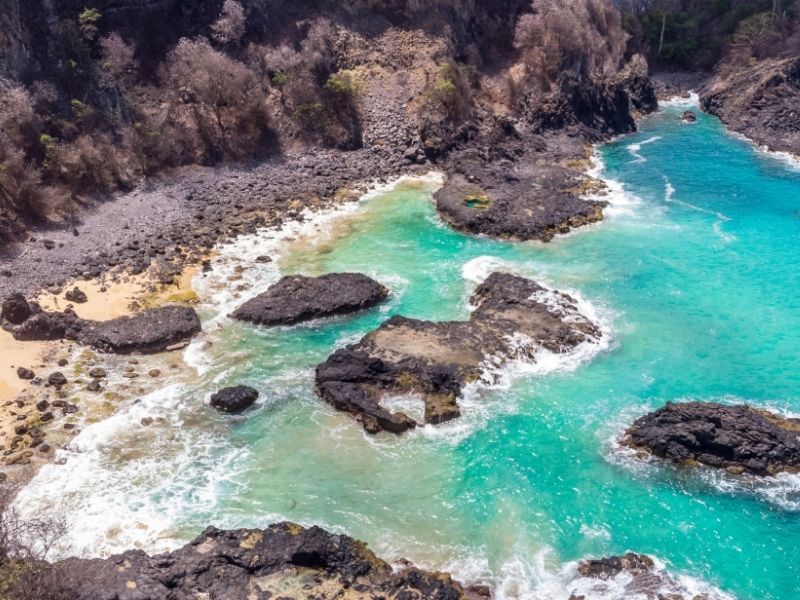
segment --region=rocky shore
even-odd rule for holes
[[[726,126],[770,150],[787,152],[800,156],[800,59],[795,58],[774,58],[758,61],[750,65],[724,70],[709,81],[700,93],[702,109],[719,117]]]
[[[424,571],[408,565],[396,571],[367,548],[365,544],[344,535],[332,534],[318,527],[305,528],[285,521],[262,530],[246,529],[226,531],[210,527],[189,544],[171,553],[151,557],[137,549],[105,559],[86,559],[72,558],[38,569],[27,585],[46,580],[50,582],[51,591],[71,600],[125,599],[158,600],[194,600],[198,598],[267,600],[280,598],[332,600],[365,600],[376,598],[399,600],[473,600],[489,597],[482,588],[466,590],[447,574]]]
[[[470,301],[474,309],[469,320],[438,323],[397,316],[393,317],[358,342],[337,351],[316,369],[316,388],[319,396],[339,410],[351,412],[369,433],[383,431],[401,433],[417,426],[418,422],[402,412],[392,412],[380,404],[383,398],[390,395],[417,394],[424,400],[424,423],[439,424],[460,416],[458,400],[466,384],[479,380],[491,366],[496,368],[513,359],[536,360],[536,352],[542,348],[555,353],[568,352],[584,342],[596,342],[602,335],[598,326],[579,312],[573,299],[565,294],[548,290],[531,280],[507,273],[493,273],[476,289]]]
[[[733,474],[746,473],[759,476],[773,475],[783,472],[800,473],[800,419],[786,418],[768,411],[744,405],[723,405],[715,403],[686,402],[667,405],[636,420],[625,432],[622,443],[634,449],[684,466],[705,465],[710,467],[724,469]]]

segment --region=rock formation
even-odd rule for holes
[[[4,301],[0,315],[0,326],[21,341],[69,339],[103,352],[120,354],[139,353],[153,353],[176,349],[185,345],[202,328],[196,311],[188,307],[170,306],[145,310],[135,314],[105,321],[84,320],[70,310],[59,312],[43,310],[36,302],[28,302],[21,294],[13,294]]]
[[[233,413],[239,413],[254,404],[259,395],[258,391],[250,387],[241,385],[236,387],[225,388],[213,394],[210,399],[210,405],[222,412]]]
[[[772,150],[785,151],[800,155],[800,59],[796,57],[781,59],[767,59],[750,65],[728,70],[715,76],[701,92],[701,103],[703,110],[717,116],[731,129]]]
[[[636,420],[627,430],[622,441],[626,445],[682,465],[694,465],[701,464],[717,468],[724,468],[735,474],[748,473],[761,476],[800,471],[800,419],[785,418],[768,411],[745,405],[731,406],[705,402],[668,403],[667,405]]]
[[[62,597],[74,600],[93,600],[119,598],[150,600],[196,600],[203,597],[224,600],[263,600],[279,598],[365,600],[380,598],[391,600],[464,600],[469,598],[461,586],[446,574],[426,572],[413,567],[395,572],[362,543],[344,535],[334,535],[316,527],[306,528],[285,521],[264,529],[225,531],[210,527],[188,545],[171,553],[149,556],[140,550],[133,550],[104,559],[71,558],[51,566],[41,575],[58,584]]]
[[[317,277],[309,277],[297,275],[284,277],[265,292],[246,302],[230,316],[237,319],[263,325],[289,325],[313,319],[351,313],[369,308],[381,302],[387,297],[389,290],[374,280],[364,275],[353,273],[335,273]]]
[[[602,335],[597,325],[581,314],[570,296],[547,290],[533,281],[507,273],[493,273],[477,288],[470,301],[475,308],[469,320],[437,323],[395,316],[354,344],[338,350],[316,369],[316,386],[318,394],[337,409],[354,414],[368,432],[386,431],[400,433],[416,426],[416,421],[401,412],[392,413],[380,404],[385,395],[420,394],[425,402],[425,423],[438,424],[459,416],[458,398],[466,384],[477,381],[486,372],[489,365],[498,366],[512,359],[535,360],[536,349],[543,348],[558,353],[570,351],[582,343],[596,340]]]

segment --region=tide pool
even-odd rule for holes
[[[499,598],[566,599],[570,561],[633,551],[657,556],[686,589],[751,600],[800,598],[800,477],[782,477],[762,484],[704,471],[683,471],[637,460],[615,447],[614,440],[634,418],[667,402],[691,399],[751,403],[787,413],[800,413],[800,256],[800,169],[727,133],[718,120],[699,113],[697,124],[680,123],[683,104],[676,101],[641,122],[639,132],[598,148],[599,173],[612,184],[607,220],[545,244],[501,242],[459,234],[439,221],[429,197],[439,182],[434,175],[377,190],[360,204],[333,211],[280,233],[262,232],[221,248],[211,272],[196,279],[205,333],[186,352],[187,369],[162,388],[81,433],[63,465],[46,465],[17,501],[24,511],[57,510],[68,517],[70,552],[105,555],[135,545],[153,551],[183,544],[210,523],[223,527],[260,526],[282,519],[324,526],[367,541],[376,553],[390,560],[405,557],[424,567],[450,570],[458,579],[494,584]],[[462,403],[462,419],[402,436],[367,436],[352,418],[315,398],[312,369],[336,348],[355,340],[393,314],[433,320],[466,318],[471,290],[496,269],[513,271],[575,295],[606,331],[607,344],[500,374],[496,385],[472,389]],[[258,328],[227,319],[232,308],[288,273],[319,274],[340,271],[363,271],[392,289],[385,305],[356,316],[284,328]],[[242,417],[219,416],[205,401],[219,386],[249,384],[262,392],[258,407]],[[153,427],[138,425],[144,416],[164,417]],[[262,253],[277,259],[266,265],[253,262]],[[414,401],[399,400],[413,412]],[[247,267],[238,279],[236,265]]]

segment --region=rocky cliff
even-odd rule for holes
[[[772,150],[783,151],[800,154],[800,57],[769,59],[718,74],[703,88],[701,95],[701,103],[704,110],[719,117],[729,128]]]

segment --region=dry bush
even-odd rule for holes
[[[72,600],[75,595],[69,592],[74,575],[57,565],[49,565],[44,559],[56,543],[63,539],[66,532],[66,526],[63,518],[53,517],[26,519],[22,518],[13,506],[13,499],[17,490],[5,484],[0,489],[0,600]]]
[[[572,71],[580,77],[603,77],[615,73],[623,59],[627,43],[627,35],[623,29],[620,12],[607,0],[564,0],[558,3],[547,0],[532,0],[532,13],[523,15],[518,20],[515,33],[514,45],[520,51],[528,79],[545,88],[563,71]]]
[[[126,166],[126,152],[123,148],[118,149],[108,136],[103,134],[87,135],[83,134],[71,142],[62,142],[54,144],[48,155],[47,169],[54,177],[75,192],[106,193],[121,188],[129,188],[137,177],[136,170]]]
[[[246,23],[246,18],[244,9],[240,3],[234,0],[225,0],[219,18],[211,25],[212,33],[212,38],[218,43],[222,45],[238,44],[245,33]]]
[[[117,88],[122,90],[129,89],[135,80],[138,64],[134,57],[135,49],[133,45],[128,43],[117,33],[113,33],[100,40],[101,56],[98,67],[98,80],[101,87],[110,88]]]
[[[172,98],[178,109],[173,116],[172,125],[176,127],[190,127],[194,130],[185,135],[197,132],[204,142],[209,158],[235,157],[240,158],[250,156],[260,145],[268,125],[264,92],[254,72],[245,65],[212,48],[208,41],[202,38],[191,40],[183,38],[169,55],[162,80],[162,85],[171,90]]]

